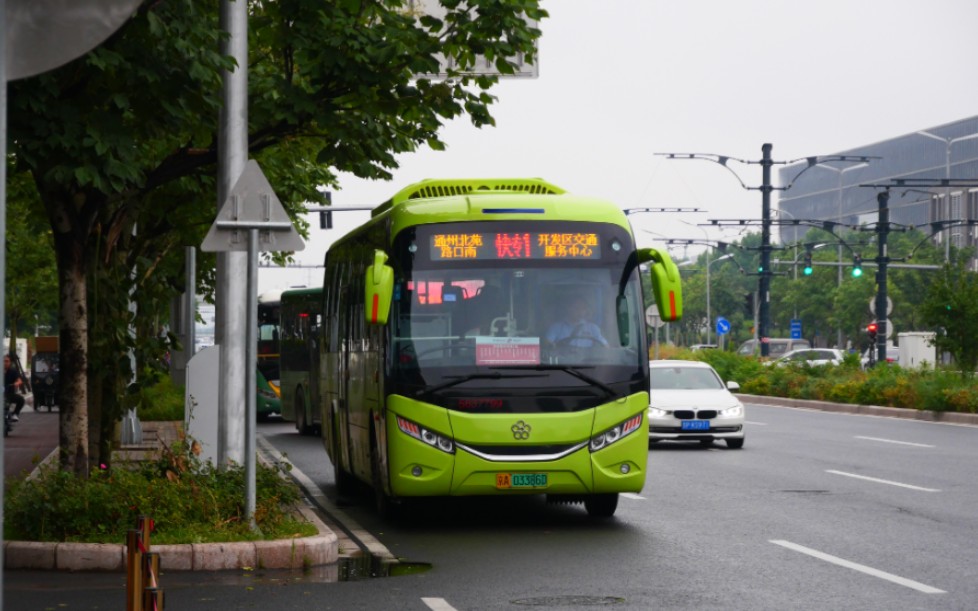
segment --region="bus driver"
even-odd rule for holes
[[[568,346],[588,348],[598,345],[607,346],[608,342],[604,339],[599,326],[590,320],[591,310],[587,299],[583,296],[576,296],[571,299],[564,319],[553,323],[546,332],[544,337],[547,342],[554,346]]]

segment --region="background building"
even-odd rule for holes
[[[778,169],[779,186],[791,185],[789,189],[779,192],[779,208],[784,220],[797,219],[828,220],[850,225],[876,222],[878,218],[877,189],[858,186],[869,183],[885,183],[897,178],[978,180],[978,116],[929,128],[880,142],[842,151],[835,154],[878,157],[866,163],[855,164],[837,162],[818,165],[802,172],[807,165],[803,162]],[[927,233],[932,232],[927,223],[946,220],[978,220],[978,188],[951,188],[938,187],[923,189],[890,189],[890,222],[916,226]],[[950,227],[934,235],[934,241],[945,246],[968,247],[978,244],[978,227]],[[783,243],[798,242],[810,228],[801,226],[780,226],[780,238]]]

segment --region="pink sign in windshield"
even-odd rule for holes
[[[540,345],[539,338],[476,336],[476,365],[535,365],[540,364]]]

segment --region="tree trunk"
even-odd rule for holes
[[[59,440],[61,452],[60,467],[83,478],[89,476],[88,404],[87,372],[88,366],[88,313],[86,275],[85,269],[86,261],[81,248],[72,243],[71,234],[56,236],[60,300],[61,305],[59,313],[61,362],[60,374],[61,394],[59,429]]]

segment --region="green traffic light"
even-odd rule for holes
[[[813,268],[809,266],[803,268],[803,274],[806,275],[812,275],[813,271]]]
[[[852,277],[860,277],[862,274],[862,269],[860,268],[854,268],[851,273]]]

